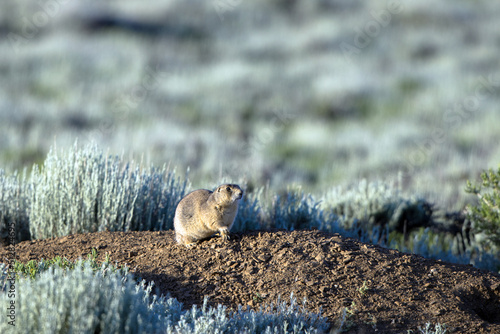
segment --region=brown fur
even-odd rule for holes
[[[220,232],[224,242],[229,238],[228,234],[234,222],[238,209],[239,200],[242,198],[243,192],[239,186],[235,184],[222,184],[214,192],[203,189],[193,191],[184,197],[179,203],[176,209],[174,220],[174,227],[176,234],[176,239],[178,243],[188,246],[192,245],[200,240],[210,237],[216,232]]]

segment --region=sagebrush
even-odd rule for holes
[[[158,296],[153,293],[153,286],[142,281],[137,284],[132,276],[111,270],[105,265],[97,272],[90,262],[78,262],[72,269],[64,268],[54,265],[38,273],[34,279],[23,276],[16,281],[16,312],[15,327],[9,324],[4,314],[0,323],[0,332],[5,333],[13,330],[18,333],[201,333],[320,333],[327,329],[326,319],[318,314],[308,312],[303,305],[298,305],[292,294],[289,303],[280,300],[274,305],[263,306],[259,311],[248,311],[241,308],[234,312],[230,312],[223,306],[209,307],[206,299],[201,307],[194,306],[188,310],[183,310],[180,302],[167,296]],[[7,273],[5,265],[0,264],[0,282],[5,283],[1,285],[0,300],[1,305],[9,305],[9,299],[5,284]]]
[[[6,175],[4,171],[0,168],[0,241],[4,244],[10,244],[24,240],[28,240],[31,238],[29,226],[29,207],[32,190],[31,183],[27,180],[26,169],[21,175],[16,172],[12,175]]]
[[[6,232],[14,223],[16,228],[16,242],[32,238],[40,239],[71,234],[101,231],[162,230],[171,228],[176,206],[185,193],[188,181],[181,181],[169,167],[156,168],[125,161],[121,157],[105,154],[94,145],[80,148],[76,145],[66,152],[59,152],[52,148],[43,166],[35,166],[29,178],[24,174],[22,179],[17,175],[7,177],[2,170],[0,177],[0,207],[1,213],[0,230],[5,241],[7,236]]]
[[[151,166],[125,161],[122,157],[106,154],[95,145],[88,145],[80,149],[76,143],[70,150],[59,152],[52,148],[42,167],[35,166],[31,173],[7,175],[0,170],[0,233],[4,243],[15,243],[23,240],[55,237],[75,233],[83,233],[99,231],[160,230],[171,229],[176,206],[185,193],[191,190],[187,177],[182,180],[169,167],[155,168]],[[409,251],[429,257],[462,263],[471,263],[484,269],[496,270],[500,269],[500,259],[488,249],[484,248],[460,215],[438,215],[433,204],[418,196],[406,196],[395,186],[363,180],[349,188],[335,187],[319,198],[298,189],[291,189],[280,195],[272,194],[268,188],[258,188],[245,194],[239,205],[239,210],[232,232],[277,228],[290,230],[314,228],[405,251]]]

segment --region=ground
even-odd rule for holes
[[[231,234],[231,239],[224,243],[217,237],[204,241],[189,249],[176,244],[173,231],[147,232],[106,232],[72,235],[66,237],[22,242],[16,245],[16,257],[21,261],[46,259],[61,256],[70,259],[86,258],[93,248],[97,248],[100,260],[108,253],[113,262],[128,266],[131,272],[149,281],[154,281],[160,293],[172,295],[188,307],[194,304],[201,304],[204,296],[208,296],[211,304],[222,303],[232,309],[240,305],[254,307],[277,300],[278,296],[288,299],[291,293],[300,298],[307,297],[307,309],[316,312],[320,310],[333,326],[343,310],[347,310],[344,328],[350,333],[406,333],[408,329],[417,330],[428,322],[446,324],[451,333],[500,333],[500,275],[466,266],[431,260],[418,256],[367,244],[335,234],[313,231],[277,231]],[[6,248],[0,248],[1,259],[8,257]]]

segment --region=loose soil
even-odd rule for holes
[[[59,238],[21,242],[16,247],[17,260],[24,261],[46,259],[61,256],[71,260],[86,258],[93,248],[97,248],[100,261],[108,254],[113,262],[128,266],[131,272],[144,279],[154,282],[160,293],[174,296],[187,308],[194,304],[201,304],[204,296],[208,296],[211,304],[223,304],[233,309],[240,304],[251,308],[276,301],[280,294],[286,301],[292,292],[301,300],[306,297],[308,310],[322,313],[333,326],[344,309],[347,310],[345,327],[348,333],[406,333],[408,329],[417,330],[428,322],[446,324],[450,332],[463,333],[500,333],[500,275],[466,266],[430,260],[417,256],[362,243],[339,235],[315,231],[276,231],[233,234],[228,242],[224,243],[217,237],[204,241],[189,249],[174,242],[174,231],[154,232],[104,232],[74,235]],[[1,259],[9,257],[6,248],[0,248]]]

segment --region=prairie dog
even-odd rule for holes
[[[176,237],[176,241],[187,246],[191,246],[200,240],[207,238],[219,231],[224,242],[229,238],[229,232],[234,222],[238,209],[239,200],[243,197],[243,190],[236,184],[222,184],[214,192],[205,189],[195,190],[184,197],[179,203],[175,211],[174,226]]]

